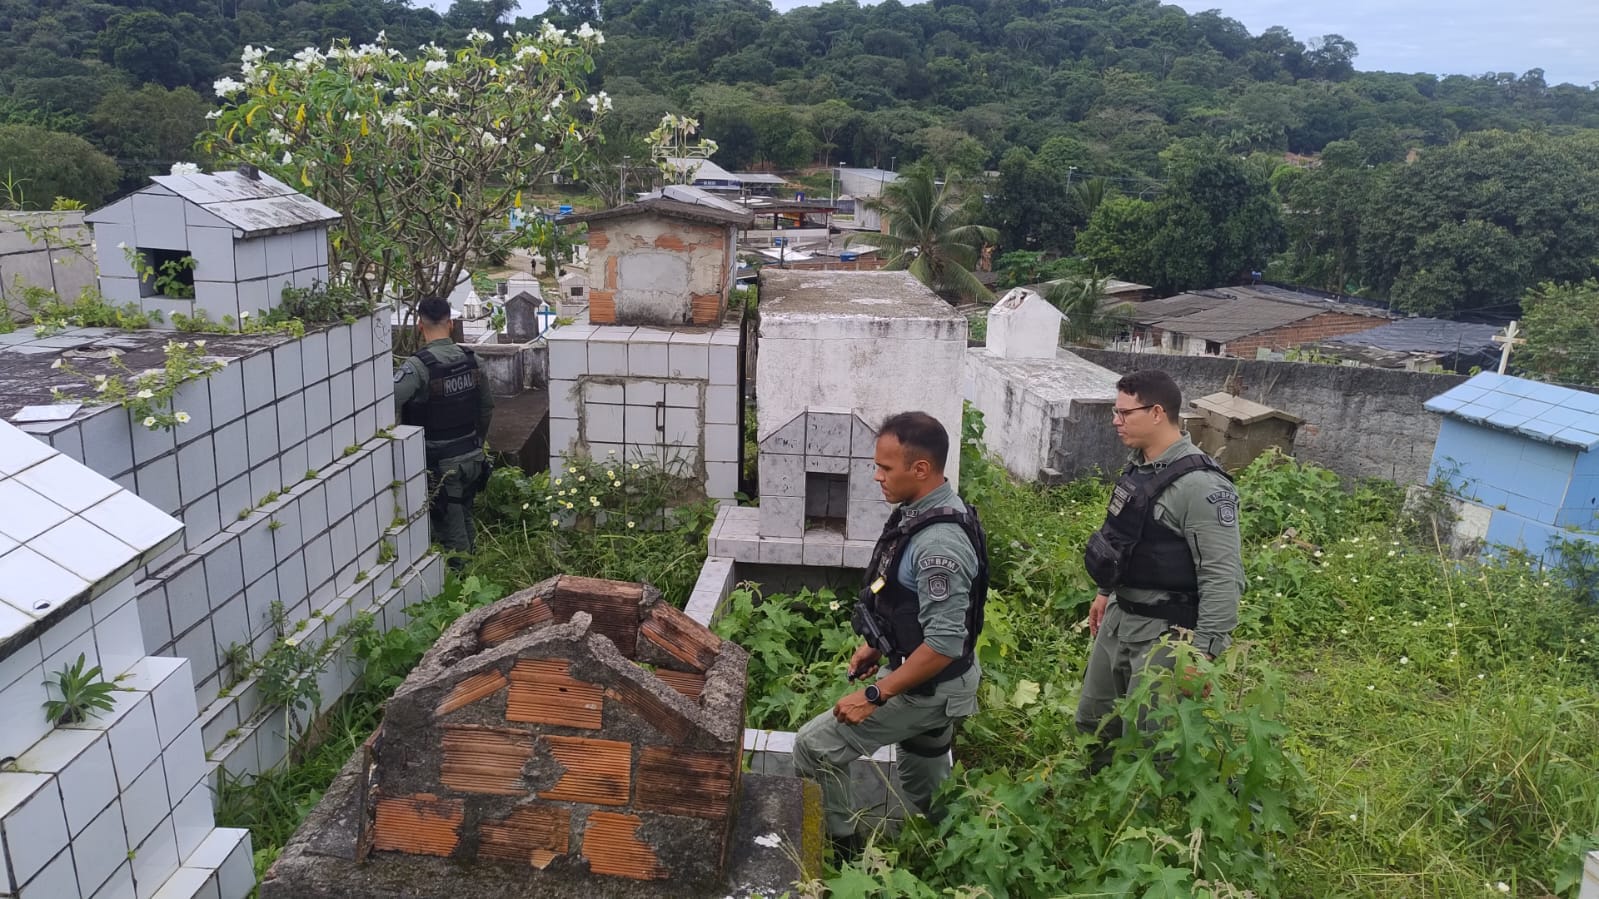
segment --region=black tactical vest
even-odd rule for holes
[[[985,535],[975,508],[968,505],[965,511],[950,507],[930,509],[905,522],[902,508],[893,512],[876,544],[857,605],[858,609],[871,617],[887,638],[888,646],[878,648],[884,651],[893,667],[898,667],[924,640],[919,614],[920,602],[915,590],[900,583],[897,576],[901,562],[914,534],[934,524],[953,523],[960,526],[971,542],[978,560],[978,570],[972,578],[966,620],[966,639],[960,656],[922,686],[930,690],[931,686],[960,676],[972,667],[976,639],[982,629],[989,582],[988,555]]]
[[[467,452],[481,445],[477,432],[477,424],[482,376],[473,352],[463,347],[463,358],[453,363],[443,363],[429,349],[424,348],[413,357],[426,366],[429,378],[426,394],[420,392],[403,406],[401,416],[402,424],[423,426],[431,460],[435,456],[442,458]]]
[[[1160,470],[1140,472],[1136,465],[1129,465],[1114,487],[1105,523],[1090,537],[1084,555],[1086,569],[1102,592],[1121,587],[1167,591],[1180,594],[1198,594],[1197,570],[1186,537],[1158,521],[1155,516],[1155,501],[1166,488],[1183,476],[1199,470],[1211,470],[1231,479],[1218,463],[1201,452],[1181,457]]]

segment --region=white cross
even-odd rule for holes
[[[1507,327],[1504,334],[1497,334],[1492,336],[1492,341],[1502,345],[1501,356],[1498,368],[1498,374],[1504,375],[1506,371],[1513,346],[1525,344],[1526,340],[1517,336],[1519,332],[1519,321],[1512,321]]]
[[[538,334],[542,334],[548,331],[553,324],[554,320],[557,316],[557,312],[546,303],[541,303],[536,313],[539,324],[538,330]]]

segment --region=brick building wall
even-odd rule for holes
[[[1363,332],[1389,323],[1389,319],[1373,315],[1358,315],[1336,312],[1326,312],[1285,326],[1226,342],[1224,352],[1228,355],[1244,358],[1254,358],[1258,349],[1263,347],[1276,352],[1345,335]]]

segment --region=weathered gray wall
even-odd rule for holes
[[[1167,370],[1183,388],[1185,402],[1223,389],[1228,379],[1235,376],[1241,381],[1243,397],[1301,416],[1306,421],[1297,434],[1295,456],[1352,478],[1380,477],[1404,484],[1425,483],[1441,418],[1423,409],[1425,401],[1466,380],[1463,376],[1289,362],[1262,362],[1225,358],[1143,354],[1073,347],[1073,353],[1121,373],[1154,368]]]

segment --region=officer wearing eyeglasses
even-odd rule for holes
[[[1077,727],[1088,733],[1098,733],[1118,698],[1127,694],[1147,665],[1172,666],[1172,652],[1157,644],[1166,633],[1189,634],[1195,647],[1213,659],[1228,647],[1245,583],[1237,522],[1238,496],[1226,471],[1193,444],[1180,425],[1181,390],[1166,372],[1145,369],[1119,379],[1113,417],[1118,436],[1131,451],[1128,464],[1114,487],[1105,522],[1085,548],[1085,566],[1099,588],[1089,612],[1089,628],[1094,640],[1076,716]],[[1095,763],[1109,760],[1101,751]],[[1108,742],[1114,734],[1100,735]]]

